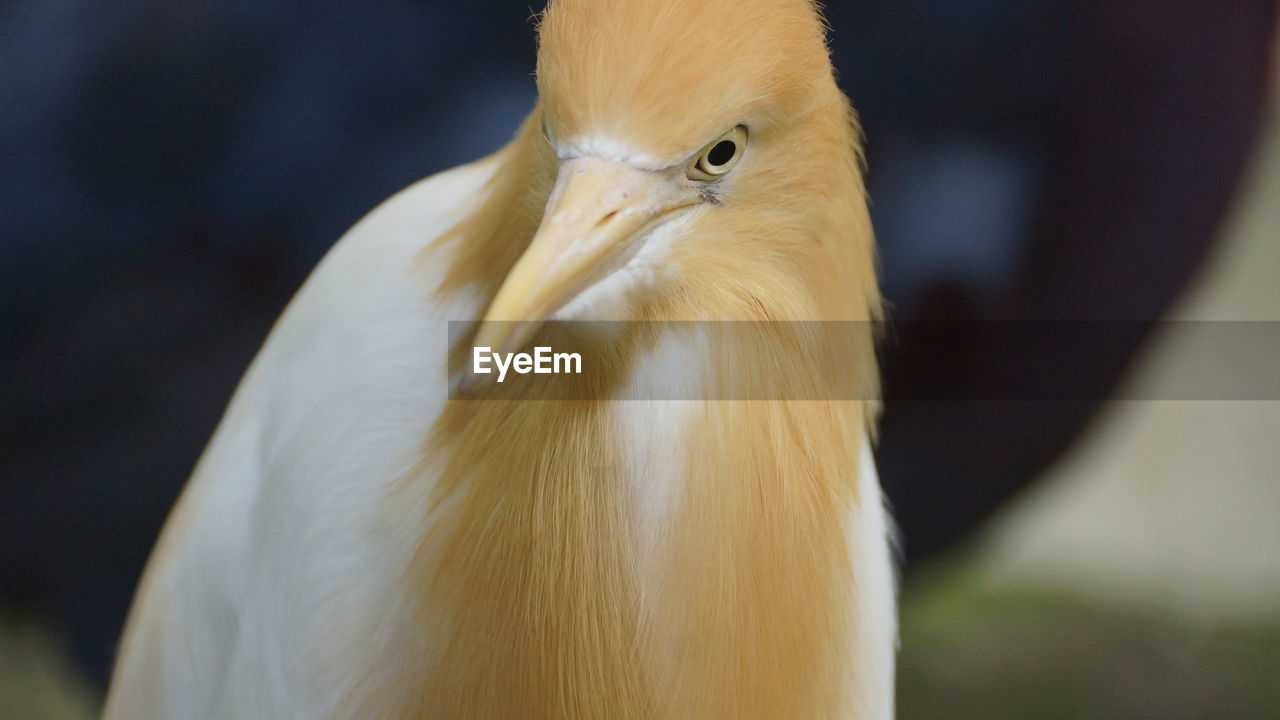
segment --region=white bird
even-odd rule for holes
[[[833,78],[821,17],[810,0],[552,0],[539,25],[538,103],[511,143],[489,158],[424,180],[377,207],[338,242],[292,301],[244,378],[162,534],[135,599],[107,700],[107,719],[178,718],[891,718],[896,605],[887,524],[868,441],[877,376],[869,326],[880,308],[855,117]],[[866,399],[817,399],[829,377],[818,356],[786,352],[754,335],[698,326],[696,342],[673,330],[624,330],[589,338],[582,376],[562,376],[589,401],[535,400],[550,380],[533,376],[473,387],[471,398],[450,399],[449,354],[474,345],[512,352],[539,338],[573,335],[538,323],[550,319],[621,319],[640,329],[665,320],[850,321],[859,349],[835,354]],[[806,399],[722,400],[726,389],[797,388]],[[450,348],[446,322],[483,317],[491,322]]]

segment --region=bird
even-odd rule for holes
[[[536,19],[538,100],[509,143],[487,158],[423,179],[372,209],[335,244],[292,299],[244,376],[161,533],[131,606],[104,707],[107,718],[892,718],[897,620],[892,534],[871,451],[879,400],[874,328],[882,315],[857,116],[834,77],[821,10],[812,0],[551,0]],[[483,346],[498,354],[566,342],[582,349],[582,374],[496,378],[466,364],[468,350]],[[839,352],[789,352],[815,328],[836,327],[852,341]],[[823,396],[833,361],[852,391]],[[572,386],[573,399],[540,394]]]

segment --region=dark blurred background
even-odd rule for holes
[[[532,11],[519,2],[151,0],[110,5],[82,0],[0,1],[0,460],[0,717],[61,717],[90,712],[106,679],[129,598],[158,529],[244,370],[284,304],[328,246],[377,202],[424,175],[488,154],[502,144],[534,102]],[[1141,625],[1121,648],[1138,648],[1136,682],[1166,704],[1107,703],[1116,680],[1064,675],[1050,662],[1018,692],[1046,700],[983,705],[975,686],[1008,700],[999,666],[966,685],[942,667],[975,666],[964,653],[1045,657],[1081,639],[1114,660],[1114,608],[981,597],[959,576],[982,523],[1063,456],[1106,408],[1099,400],[1128,376],[1152,329],[1203,267],[1246,188],[1268,125],[1278,4],[1268,0],[898,0],[831,0],[832,47],[841,83],[863,117],[873,215],[882,251],[883,286],[895,319],[904,321],[885,350],[887,404],[877,459],[904,536],[907,578],[903,641],[924,647],[903,659],[903,717],[965,717],[948,698],[965,698],[975,717],[1276,717],[1280,709],[1280,646],[1246,633],[1249,650],[1213,636],[1193,658],[1229,656],[1246,670],[1222,670],[1230,691],[1193,685],[1169,654],[1186,654],[1182,625]],[[1008,335],[958,345],[946,330],[956,320],[1128,320],[1102,344],[1083,343],[1046,361]],[[1063,388],[1062,402],[996,403],[946,399],[953,390],[994,384]],[[1248,672],[1259,673],[1257,704],[1214,705],[1215,693],[1238,698]],[[895,388],[937,388],[938,401],[895,400]],[[1168,688],[1180,688],[1204,702],[1169,710]],[[1022,613],[997,624],[1012,602]],[[60,692],[80,700],[52,706]]]

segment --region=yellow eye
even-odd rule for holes
[[[696,156],[689,169],[689,178],[696,180],[708,181],[717,179],[728,173],[741,159],[745,150],[747,139],[747,132],[745,126],[738,126],[708,145]]]

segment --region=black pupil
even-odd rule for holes
[[[711,166],[716,167],[722,166],[731,161],[736,154],[736,144],[730,140],[723,140],[715,145],[710,151],[707,156],[708,161]]]

